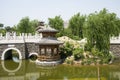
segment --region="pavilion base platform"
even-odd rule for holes
[[[36,62],[34,62],[38,65],[43,66],[55,66],[61,64],[62,60],[60,59],[61,60],[53,61],[44,61],[36,60]]]

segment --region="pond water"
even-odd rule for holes
[[[76,66],[64,65],[60,65],[52,67],[42,67],[38,65],[34,64],[36,63],[31,62],[28,60],[22,60],[18,62],[10,61],[12,60],[8,60],[6,61],[0,61],[0,80],[120,80],[120,62],[118,62],[115,64],[108,65],[92,66]]]

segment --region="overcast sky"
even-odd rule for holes
[[[70,19],[73,15],[79,12],[82,14],[87,14],[87,15],[96,11],[99,11],[103,9],[104,8],[108,9],[110,11],[108,12],[113,12],[117,14],[118,17],[120,17],[120,0],[0,0],[0,23],[2,23],[6,26],[12,26],[18,24],[19,21],[24,17],[28,16],[29,18],[33,20],[33,19],[37,19],[41,21],[45,21],[47,24],[48,18],[52,18],[56,16],[61,15],[62,19],[66,21]]]

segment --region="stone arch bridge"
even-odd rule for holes
[[[39,46],[34,42],[38,42],[42,37],[42,34],[36,34],[34,35],[22,33],[18,36],[16,36],[16,33],[13,33],[11,36],[10,33],[6,33],[6,34],[4,37],[1,33],[0,36],[0,56],[1,60],[5,60],[7,57],[11,56],[10,51],[13,50],[17,51],[18,55],[19,55],[19,59],[26,59],[30,56],[28,55],[34,54],[38,54],[39,52],[39,47],[38,49]]]

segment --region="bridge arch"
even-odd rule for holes
[[[37,53],[31,53],[30,52],[29,57],[33,55],[39,56],[38,55]]]
[[[10,50],[14,50],[18,52],[19,58],[20,59],[22,59],[22,56],[20,50],[19,50],[16,48],[8,48],[4,50],[1,57],[1,60],[5,60],[5,53]]]
[[[38,54],[39,53],[30,53],[28,57],[29,57],[30,62],[33,62],[37,60]]]

